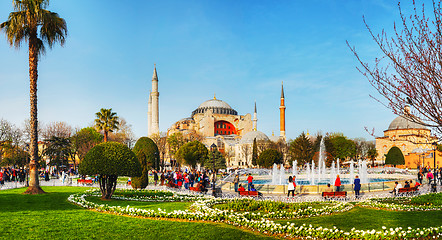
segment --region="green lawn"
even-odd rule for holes
[[[92,197],[87,197],[86,200],[99,204],[106,204],[110,206],[125,206],[129,205],[132,207],[134,207],[142,209],[148,209],[157,210],[159,207],[163,210],[169,211],[178,210],[184,210],[188,209],[189,206],[192,205],[192,202],[153,202],[131,201],[115,200],[107,201],[103,201],[98,197],[90,196]]]
[[[354,228],[362,230],[370,230],[372,229],[381,230],[383,226],[390,228],[400,227],[405,228],[410,227],[414,228],[429,227],[438,227],[442,225],[442,211],[415,211],[411,212],[401,211],[391,211],[371,209],[369,208],[354,207],[353,209],[347,212],[325,216],[307,218],[301,219],[289,220],[297,225],[308,224],[330,228],[334,226],[340,229],[348,231],[354,227]],[[288,220],[278,220],[274,222],[284,223]]]
[[[67,202],[67,197],[73,193],[86,190],[86,188],[78,187],[43,187],[48,194],[40,195],[25,195],[21,194],[25,189],[17,189],[0,191],[0,238],[5,239],[181,239],[274,239],[274,238],[253,232],[240,229],[226,224],[214,223],[167,221],[154,220],[108,214],[90,211]]]

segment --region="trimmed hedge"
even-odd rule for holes
[[[142,172],[141,177],[134,177],[132,180],[132,187],[137,189],[139,188],[144,189],[148,184],[148,171],[153,168],[158,170],[160,161],[158,148],[154,141],[147,137],[141,137],[136,143],[133,149],[134,154],[135,154],[141,166]]]
[[[130,176],[132,177],[141,175],[141,168],[140,164],[135,155],[126,145],[116,142],[105,142],[99,144],[90,149],[83,160],[79,166],[79,173],[85,175],[93,175],[97,174],[102,175]]]

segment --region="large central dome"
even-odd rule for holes
[[[393,120],[390,124],[388,130],[409,129],[428,129],[423,125],[418,123],[412,122],[402,116],[399,116]]]
[[[237,111],[230,107],[230,105],[223,101],[215,98],[206,101],[201,104],[197,109],[192,112],[192,116],[196,114],[203,113],[205,113],[208,109],[212,110],[214,114],[220,114],[237,115]]]

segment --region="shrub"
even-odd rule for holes
[[[136,143],[133,149],[133,151],[138,159],[141,166],[142,172],[141,177],[137,177],[133,178],[131,183],[132,187],[136,189],[141,188],[141,189],[145,188],[148,184],[148,171],[153,168],[158,170],[160,161],[158,148],[154,141],[147,137],[141,137]]]
[[[98,174],[101,193],[103,199],[110,199],[115,189],[118,176],[128,176],[132,177],[141,176],[141,166],[135,155],[126,145],[115,142],[104,142],[93,147],[85,156],[85,157],[79,166],[79,173],[83,175],[93,175]]]
[[[385,163],[386,164],[397,165],[401,165],[405,164],[405,161],[404,156],[402,152],[398,147],[394,146],[388,152],[386,156]]]

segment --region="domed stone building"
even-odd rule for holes
[[[252,167],[252,160],[253,142],[255,138],[259,142],[271,141],[266,134],[257,130],[257,113],[256,102],[253,117],[249,114],[241,115],[227,103],[215,97],[200,104],[192,113],[190,117],[181,119],[175,123],[169,128],[167,133],[169,136],[175,133],[182,133],[184,137],[189,134],[195,134],[201,137],[203,142],[208,148],[214,144],[226,157],[227,166],[235,168],[239,167],[241,168]],[[273,136],[272,140],[278,140],[282,137],[285,141],[285,119],[283,119],[284,127],[280,130],[284,135],[277,137]]]
[[[420,165],[429,166],[433,167],[434,163],[433,155],[434,153],[434,146],[431,144],[436,141],[437,137],[431,135],[431,130],[421,124],[413,122],[402,116],[397,116],[390,124],[387,130],[384,131],[384,137],[376,137],[376,149],[378,153],[377,161],[381,162],[385,162],[385,156],[392,147],[396,146],[401,150],[405,158],[405,168],[416,168]],[[439,151],[436,155],[436,165],[439,165],[440,156]],[[406,108],[406,112],[410,111]]]
[[[168,134],[172,134],[176,132],[182,132],[183,134],[187,134],[187,132],[194,132],[204,137],[214,137],[219,135],[224,136],[241,136],[248,132],[252,131],[253,125],[250,114],[240,115],[227,103],[214,97],[214,98],[204,102],[196,109],[191,113],[191,117],[183,119],[177,122],[168,129]]]
[[[241,115],[226,102],[215,97],[202,103],[191,113],[190,117],[184,118],[174,123],[167,131],[167,136],[177,133],[181,133],[185,137],[194,136],[194,138],[199,140],[209,148],[214,144],[220,152],[224,153],[228,167],[252,167],[251,160],[253,144],[253,140],[262,141],[269,141],[270,139],[263,133],[257,130],[257,113],[256,102],[253,118],[249,113]],[[152,89],[149,96],[148,109],[148,137],[159,133],[159,108],[158,75],[155,66],[152,81]],[[281,90],[280,119],[280,137],[271,136],[273,140],[285,139],[285,115],[284,92],[282,86]],[[174,160],[169,159],[170,163]]]

